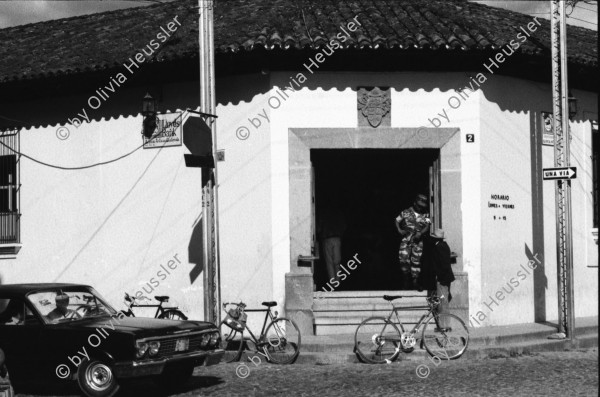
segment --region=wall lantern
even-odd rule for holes
[[[569,118],[572,120],[577,114],[578,108],[577,103],[577,99],[571,95],[573,94],[569,92],[568,97],[568,106]]]
[[[154,133],[156,129],[157,125],[156,114],[157,116],[156,105],[156,100],[148,93],[144,96],[143,101],[142,113],[143,117],[143,134],[146,138],[150,139]]]

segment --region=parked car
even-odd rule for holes
[[[127,317],[113,308],[91,286],[71,284],[17,284],[0,286],[0,349],[5,356],[5,366],[12,384],[17,393],[23,385],[32,381],[77,381],[82,392],[87,396],[100,397],[113,396],[118,390],[121,379],[149,376],[165,387],[180,385],[190,378],[195,367],[213,365],[221,361],[223,351],[220,347],[220,335],[216,326],[210,323],[198,321],[179,321],[149,318]]]

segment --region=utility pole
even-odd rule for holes
[[[203,187],[202,194],[202,201],[203,253],[204,309],[205,320],[216,324],[220,324],[220,268],[218,228],[218,189],[216,160],[214,168],[203,168],[202,177],[206,183]],[[214,7],[214,0],[198,0],[199,10],[199,42],[200,88],[200,112],[211,115],[215,114],[216,107],[215,92],[214,43],[213,11]],[[216,159],[217,146],[216,123],[216,117],[211,117],[208,124],[211,129],[212,139],[212,157]]]
[[[565,0],[551,0],[552,79],[553,97],[554,160],[555,167],[570,167],[570,141],[568,97],[567,50]],[[558,333],[550,337],[558,340],[566,338],[574,340],[574,317],[572,245],[571,204],[571,180],[556,180],[555,200],[557,237],[557,268],[558,290]]]

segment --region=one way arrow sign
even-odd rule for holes
[[[576,178],[576,171],[577,171],[576,167],[561,167],[557,168],[547,168],[543,169],[543,180],[570,180]]]

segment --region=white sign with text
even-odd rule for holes
[[[182,112],[175,113],[161,114],[157,115],[157,126],[153,136],[149,139],[143,136],[144,144],[144,149],[149,148],[156,148],[176,146],[182,146]]]

